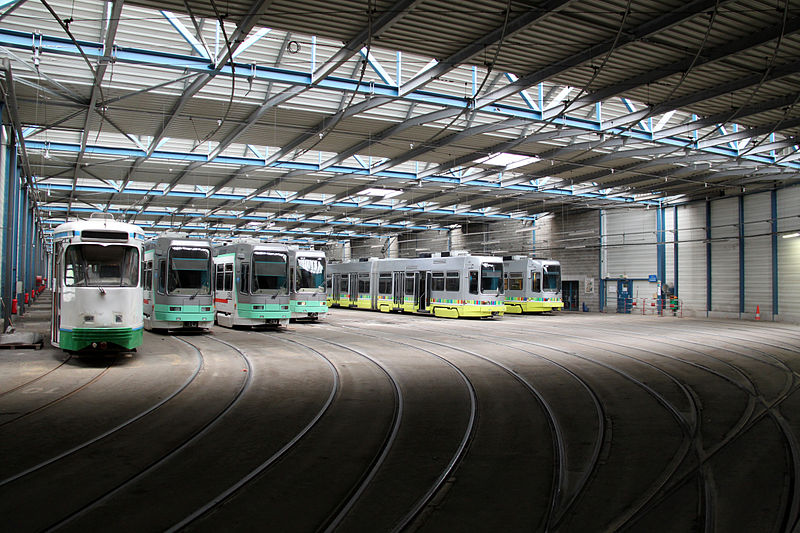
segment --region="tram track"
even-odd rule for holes
[[[697,453],[698,442],[696,428],[697,410],[691,393],[682,386],[679,386],[693,407],[692,411],[695,416],[690,420],[686,419],[677,408],[651,387],[642,381],[610,365],[587,358],[573,352],[537,342],[537,346],[580,358],[587,362],[601,365],[610,370],[617,373],[648,392],[666,409],[667,409],[681,426],[685,437],[684,443],[658,481],[642,496],[640,506],[644,504],[657,493],[657,489],[665,485],[669,479],[680,467],[693,446]],[[572,494],[567,504],[554,514],[554,519],[548,523],[547,530],[554,530],[558,528],[563,520],[586,487],[590,478],[596,471],[599,464],[595,461],[590,467],[584,470],[583,482],[577,491]],[[457,349],[481,358],[485,356],[445,343],[419,338],[414,340]],[[495,343],[513,348],[520,349],[497,339]],[[539,354],[533,354],[539,357],[548,358]],[[474,337],[467,337],[476,340],[482,340]]]
[[[185,402],[198,393],[198,377],[208,376],[202,351],[192,342],[176,338],[177,342],[190,346],[197,358],[194,370],[176,390],[145,410],[90,440],[53,456],[4,480],[8,487],[13,487],[13,498],[7,498],[0,502],[0,512],[8,517],[6,526],[18,530],[82,529],[81,520],[128,486],[177,454],[228,411],[248,386],[250,372],[235,375],[239,383],[236,392],[226,406],[207,420],[195,420],[177,427],[168,427],[170,418],[186,407]],[[39,509],[37,503],[43,498],[50,503],[45,509]],[[157,445],[141,448],[142,439],[151,441]],[[138,448],[143,452],[131,456],[130,451]],[[189,432],[182,435],[184,425],[188,426]],[[85,477],[90,482],[86,484],[78,482]],[[162,439],[168,448],[160,447]]]
[[[66,358],[53,368],[43,373],[36,377],[4,391],[0,391],[0,401],[5,396],[30,386],[35,383],[55,372],[66,365],[70,360],[73,357],[72,354],[67,354]]]
[[[376,369],[373,377],[361,376],[358,381],[358,389],[375,387],[380,374],[391,389],[392,403],[381,410],[391,413],[383,427],[381,437],[360,435],[373,443],[372,447],[360,453],[362,467],[340,470],[336,476],[336,486],[318,490],[313,504],[304,509],[304,514],[312,517],[299,521],[309,528],[319,531],[334,531],[346,526],[354,508],[360,505],[379,474],[384,474],[384,467],[400,437],[408,441],[408,433],[400,435],[401,424],[414,423],[406,419],[406,406],[403,381],[391,367],[399,364],[404,374],[411,367],[393,359],[393,365],[388,365],[375,356],[353,344],[319,336],[294,333],[291,338],[277,336],[277,342],[301,347],[329,360],[332,370],[341,365],[350,377],[354,370],[353,361],[363,360]],[[258,495],[259,501],[274,501],[267,495],[280,492],[284,500],[302,499],[317,484],[327,479],[326,466],[314,459],[318,445],[332,446],[336,439],[329,434],[332,426],[353,425],[352,417],[358,417],[358,411],[347,405],[360,397],[362,402],[367,399],[357,390],[346,392],[355,385],[351,376],[347,387],[331,392],[331,408],[319,413],[329,428],[316,427],[318,420],[306,427],[308,431],[294,439],[295,449],[286,448],[260,465],[233,487],[214,499],[218,504],[226,498],[236,505],[217,516],[206,511],[208,522],[196,519],[203,518],[196,513],[174,526],[171,532],[190,525],[201,530],[214,530],[219,523],[231,524],[229,517],[240,515],[239,509],[249,509],[247,502]],[[468,442],[475,418],[474,390],[469,396],[471,408],[467,430],[461,438],[461,446],[455,451],[455,457],[459,456]],[[273,517],[291,514],[283,503],[274,502],[278,507],[272,506],[261,512]],[[288,483],[305,487],[302,494],[291,492],[291,497],[279,488]],[[445,362],[450,370],[472,391],[468,380],[453,367]],[[309,470],[315,473],[316,480],[304,479],[302,472]],[[280,460],[281,472],[274,472],[269,468]],[[383,527],[371,521],[372,526],[380,530],[389,530],[390,526]],[[446,480],[449,469],[445,468],[440,477]],[[306,529],[295,521],[289,527]],[[324,345],[336,350],[327,349],[324,356],[320,351]],[[387,520],[385,508],[380,515],[381,520]],[[419,411],[419,405],[413,405],[412,411]],[[334,500],[330,492],[341,495]],[[290,479],[280,476],[290,472]],[[369,505],[371,512],[376,510],[375,505]],[[349,418],[350,422],[342,421],[343,416]],[[393,464],[400,464],[394,456]],[[302,450],[298,449],[301,443],[305,443]],[[451,458],[450,465],[458,460]],[[416,477],[406,469],[406,474]],[[334,449],[342,449],[343,443]],[[242,488],[240,495],[234,493]]]
[[[197,378],[203,367],[203,360],[202,353],[196,349],[197,359],[197,365],[194,370],[184,383],[167,396],[157,403],[120,423],[108,430],[94,437],[68,449],[61,453],[4,479],[0,479],[0,487],[24,477],[86,448],[120,431],[143,418],[152,413],[184,391]]]
[[[79,384],[72,385],[70,390],[51,399],[32,394],[26,394],[26,388],[19,388],[16,392],[20,393],[21,398],[17,398],[16,404],[7,397],[0,406],[3,410],[11,408],[22,410],[18,411],[0,412],[0,414],[10,415],[7,419],[0,421],[0,428],[4,427],[34,414],[38,413],[63,401],[84,390],[90,386],[96,383],[108,373],[113,366],[109,364],[99,372]],[[42,392],[48,392],[47,388],[41,388]],[[39,404],[34,406],[28,406],[29,403]]]
[[[330,359],[317,350],[295,341],[288,341],[281,339],[285,342],[292,342],[305,348],[323,360],[330,370],[333,377],[333,385],[328,396],[323,405],[310,421],[293,437],[283,446],[266,460],[261,463],[226,489],[182,519],[166,529],[168,533],[182,530],[221,506],[276,462],[286,455],[289,451],[316,426],[319,421],[328,411],[336,396],[340,392],[341,382],[339,373]]]
[[[245,367],[246,376],[238,390],[227,403],[222,410],[218,412],[193,433],[186,437],[177,445],[143,468],[133,475],[125,479],[103,494],[77,509],[62,519],[49,525],[44,531],[53,531],[61,529],[84,516],[138,480],[142,478],[166,462],[174,458],[191,444],[206,434],[235,407],[250,386],[253,378],[252,365],[249,357],[235,346],[224,341],[208,336],[212,339],[231,348],[240,355]],[[174,338],[192,347],[200,353],[199,349],[196,344],[188,341],[184,338],[176,336]]]
[[[791,495],[797,492],[797,479],[800,479],[800,448],[791,427],[778,409],[779,404],[786,400],[789,396],[798,390],[796,374],[777,358],[773,361],[765,361],[728,348],[717,348],[725,351],[753,359],[764,364],[769,364],[789,373],[790,379],[781,392],[774,399],[769,399],[759,392],[759,388],[755,381],[745,371],[733,364],[713,355],[695,350],[700,355],[717,361],[733,369],[746,383],[732,378],[726,374],[702,365],[653,350],[637,347],[637,351],[682,361],[728,382],[750,396],[752,402],[756,402],[763,409],[759,412],[752,412],[745,418],[741,418],[738,424],[719,442],[710,449],[704,452],[705,457],[697,468],[708,468],[711,458],[737,439],[767,415],[778,429],[787,446],[791,461],[787,491],[791,496],[784,498],[784,509],[778,515],[785,517],[780,524],[776,524],[774,531],[791,531],[798,523],[798,505],[797,498]],[[640,509],[625,522],[614,524],[614,529],[626,527],[633,523],[647,511],[653,508],[690,479],[688,475],[681,478],[682,484],[672,484],[664,488],[662,496],[654,499],[654,503]],[[581,343],[575,340],[581,338],[558,330],[560,336],[587,346],[586,342]],[[598,342],[623,347],[629,347],[626,345],[593,338],[594,347]],[[784,346],[763,343],[776,348],[788,349]],[[752,339],[740,339],[738,340],[759,344]],[[644,335],[641,331],[629,334]],[[759,352],[766,356],[773,358],[770,354]]]

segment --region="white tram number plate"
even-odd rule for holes
[[[194,321],[186,321],[183,323],[184,327],[190,328],[194,328],[198,326],[198,322]]]

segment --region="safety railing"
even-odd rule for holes
[[[617,300],[616,312],[622,314],[633,314],[683,317],[683,301],[677,298],[646,298],[618,297]]]

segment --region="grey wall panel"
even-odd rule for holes
[[[536,236],[535,247],[537,257],[552,258],[562,262],[562,281],[579,281],[580,307],[585,303],[590,311],[595,312],[599,310],[600,287],[599,252],[600,212],[595,210],[576,210],[556,214],[552,213],[545,216],[536,221]]]
[[[685,313],[697,316],[705,316],[706,310],[706,255],[705,233],[706,219],[705,202],[696,202],[678,207],[678,245],[679,249],[678,274],[678,294],[683,306]]]
[[[745,282],[745,295],[744,312],[749,315],[754,313],[758,305],[762,319],[772,316],[772,273],[771,230],[770,216],[771,202],[769,193],[761,193],[744,197],[744,244],[745,266],[744,274]]]
[[[778,243],[778,296],[779,312],[778,316],[780,320],[796,322],[800,320],[800,266],[800,238],[782,238],[787,234],[800,231],[800,188],[795,187],[778,191],[778,228],[779,234]]]
[[[606,226],[605,230],[607,251],[606,258],[606,277],[613,278],[623,277],[632,278],[648,278],[649,275],[657,273],[656,226],[657,209],[634,209],[606,210]]]
[[[740,268],[739,251],[739,198],[727,198],[711,202],[711,227],[712,273],[711,288],[712,294],[711,311],[717,313],[734,314],[738,316],[739,310],[740,279],[739,272]]]
[[[664,236],[665,265],[665,277],[664,282],[673,287],[674,287],[675,275],[675,231],[674,233],[676,207],[672,207],[664,210],[664,221],[665,219]]]

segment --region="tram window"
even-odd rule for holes
[[[450,292],[458,292],[460,289],[459,279],[460,280],[459,276],[459,272],[447,272],[446,277],[446,290]]]
[[[506,282],[505,286],[506,290],[519,291],[523,290],[523,272],[513,272],[509,273],[509,277],[505,280]]]
[[[332,276],[328,276],[326,280],[326,289],[327,289],[329,293],[332,288]]]
[[[233,263],[226,263],[224,266],[224,291],[233,291]]]
[[[325,259],[313,257],[297,257],[297,266],[295,274],[295,282],[297,291],[303,291],[303,289],[316,290],[322,289],[325,272]]]
[[[215,277],[216,281],[215,286],[215,290],[220,291],[224,290],[224,264],[215,264],[215,272],[216,270]]]
[[[148,261],[144,263],[143,272],[143,288],[146,292],[152,290],[152,277],[153,261]]]
[[[532,292],[541,292],[541,279],[539,273],[535,271],[531,271],[532,287]]]
[[[239,287],[239,292],[243,294],[249,294],[250,276],[250,267],[249,263],[243,263],[241,266],[241,277]]]
[[[65,259],[65,285],[70,286],[106,286],[135,287],[139,285],[139,275],[140,265],[139,252],[135,247],[116,245],[77,244],[68,246]]]
[[[477,271],[469,271],[469,294],[478,294],[478,281],[479,279]]]
[[[358,292],[361,294],[368,294],[370,291],[370,280],[368,274],[359,274],[358,279]]]
[[[445,290],[445,282],[444,273],[440,272],[433,272],[432,275],[432,280],[431,291],[437,291],[441,292]]]
[[[288,292],[288,254],[268,251],[253,251],[252,278],[252,285],[251,292],[255,294],[261,294],[272,293],[276,291],[283,293]]]
[[[414,278],[413,274],[406,274],[405,281],[405,295],[414,296]]]
[[[158,292],[164,294],[165,292],[166,267],[166,260],[159,260],[158,283]]]
[[[391,287],[392,281],[391,274],[380,274],[378,282],[378,293],[384,295],[391,295]]]
[[[503,273],[502,263],[491,263],[485,262],[481,264],[481,293],[494,292],[498,294],[503,293],[503,286],[501,282]]]
[[[543,269],[543,285],[545,290],[550,291],[558,291],[561,284],[561,280],[560,265],[545,265]]]
[[[210,252],[208,248],[184,246],[173,246],[168,253],[168,271],[167,288],[169,294],[180,295],[189,295],[193,296],[210,294],[211,290],[209,276]]]

